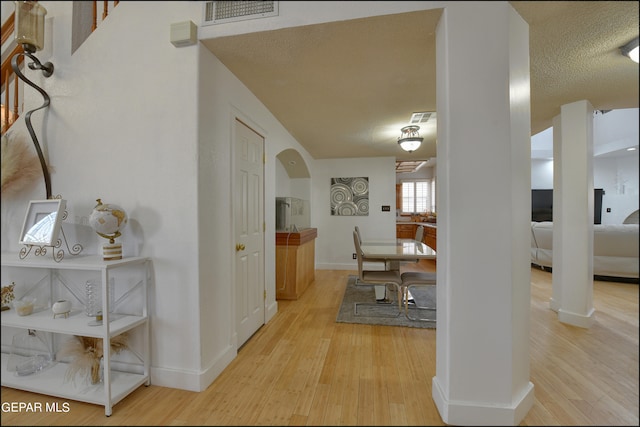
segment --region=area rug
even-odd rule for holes
[[[352,323],[376,325],[399,326],[418,328],[436,328],[436,323],[408,319],[405,315],[404,306],[399,313],[398,309],[396,292],[390,288],[387,292],[389,303],[380,304],[376,303],[375,291],[374,286],[361,282],[356,286],[356,275],[349,275],[342,303],[336,319],[337,323]],[[422,306],[435,307],[436,292],[435,287],[415,287],[411,291],[415,304],[409,304],[410,316],[414,318],[422,318],[435,319],[436,312],[429,310],[420,310],[415,306]]]

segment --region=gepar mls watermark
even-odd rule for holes
[[[41,402],[2,402],[2,413],[66,413],[70,411],[70,402],[44,402],[44,404]]]

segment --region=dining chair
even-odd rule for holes
[[[401,284],[402,280],[399,270],[364,270],[363,265],[364,258],[357,232],[354,229],[353,234],[354,244],[358,267],[358,276],[356,280],[356,286],[369,286],[390,285],[394,287],[396,292],[397,298],[398,312],[391,315],[378,315],[378,317],[398,317],[402,311],[402,289]],[[358,311],[358,306],[381,306],[376,302],[372,303],[364,302],[356,302],[354,305],[354,315],[361,315]]]
[[[436,312],[435,302],[433,306],[420,306],[417,302],[411,295],[411,289],[418,287],[431,287],[435,288],[436,284],[436,272],[405,272],[401,274],[401,288],[402,296],[401,296],[404,306],[405,316],[410,320],[432,322],[436,322],[436,319],[432,319],[420,317],[412,317],[409,313],[409,306],[410,302],[417,310],[423,310]]]
[[[379,258],[363,257],[363,262],[383,263],[381,264],[383,264],[385,270],[387,270],[392,269],[390,263],[384,258]],[[357,234],[358,240],[361,246],[362,243],[362,239],[360,231],[358,226],[355,226],[355,231]]]
[[[420,225],[417,228],[416,233],[414,237],[414,240],[421,242],[423,241],[424,231],[424,226]],[[401,262],[402,265],[412,263],[417,263],[421,260],[417,259],[415,260],[409,260]]]

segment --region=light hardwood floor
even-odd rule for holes
[[[233,361],[208,389],[199,393],[155,386],[142,387],[113,407],[112,417],[105,417],[103,407],[10,389],[2,387],[2,425],[414,425],[444,425],[431,397],[431,382],[435,372],[435,330],[335,323],[348,275],[356,271],[317,270],[315,281],[298,301],[279,301],[279,313],[252,337]],[[638,320],[638,284],[595,281],[594,288],[595,323],[590,329],[584,329],[560,323],[548,304],[551,294],[551,273],[531,268],[531,380],[535,387],[535,404],[520,425],[639,425]],[[57,402],[70,404],[68,413],[14,413],[4,411],[6,402]],[[403,270],[434,270],[433,260],[403,266]]]

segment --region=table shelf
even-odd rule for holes
[[[48,332],[82,336],[100,338],[105,335],[103,326],[90,326],[89,323],[93,318],[87,317],[84,312],[77,310],[72,310],[68,317],[59,316],[54,319],[50,307],[26,316],[20,316],[13,310],[3,311],[1,315],[2,326],[36,330],[44,332]],[[145,316],[138,316],[114,314],[110,314],[110,321],[109,336],[113,337],[125,332],[147,321]]]
[[[137,336],[142,348],[141,355],[134,353],[138,358],[137,369],[114,370],[111,352],[105,350],[103,358],[103,382],[92,385],[86,380],[67,381],[64,376],[69,365],[64,361],[55,361],[45,369],[30,375],[21,376],[7,370],[8,354],[3,340],[2,367],[2,385],[23,390],[101,405],[105,406],[105,415],[111,415],[113,406],[142,384],[150,384],[149,323],[147,301],[148,284],[150,280],[150,259],[142,257],[133,257],[110,261],[105,261],[99,256],[94,255],[65,258],[58,262],[50,256],[34,256],[21,259],[17,253],[2,253],[0,258],[3,271],[3,278],[20,283],[24,288],[37,287],[29,278],[28,270],[42,270],[37,276],[45,276],[39,281],[49,285],[42,290],[47,296],[47,304],[40,303],[30,315],[19,316],[13,308],[0,314],[4,337],[6,327],[54,334],[49,344],[52,353],[56,353],[55,336],[71,335],[103,339],[103,348],[110,348],[112,338],[136,328],[142,328],[142,334]],[[55,295],[65,289],[78,299],[82,299],[68,287],[66,275],[76,275],[94,278],[100,276],[103,323],[96,326],[90,325],[96,320],[86,315],[83,309],[74,306],[67,316],[53,316],[51,305]],[[118,304],[132,298],[132,292],[140,292],[141,302],[134,300],[126,310],[116,311]],[[116,298],[116,288],[121,291],[121,299],[112,303],[110,297]],[[112,291],[110,278],[121,278],[122,283],[115,283]]]
[[[65,375],[68,367],[68,363],[56,362],[41,371],[30,375],[18,376],[15,372],[11,372],[6,369],[9,355],[2,353],[1,358],[1,385],[22,390],[73,400],[102,405],[106,403],[104,384],[100,383],[92,385],[87,381],[82,380],[70,381],[65,381]],[[148,382],[148,375],[111,370],[111,405],[115,404],[128,395],[131,391]]]

